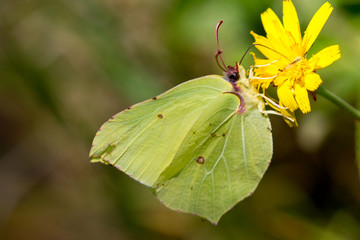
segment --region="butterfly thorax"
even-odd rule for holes
[[[260,106],[264,106],[262,98],[258,97],[258,93],[254,87],[250,84],[250,80],[247,78],[245,69],[240,65],[237,62],[235,67],[228,66],[226,74],[225,72],[224,78],[230,82],[233,86],[233,94],[237,95],[242,103],[240,107],[241,111],[239,112],[246,112],[251,109],[254,108],[258,108],[259,104]],[[236,74],[234,73],[235,69],[238,76],[237,80],[232,81],[231,77]]]

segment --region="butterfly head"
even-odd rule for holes
[[[224,76],[228,81],[233,83],[234,82],[238,81],[238,80],[240,77],[239,72],[239,68],[237,63],[233,68],[233,66],[229,66],[226,68],[226,72],[225,72]]]

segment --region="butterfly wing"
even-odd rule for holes
[[[219,76],[212,75],[188,81],[173,88],[157,97],[135,105],[115,115],[100,127],[94,139],[90,154],[92,161],[98,161],[110,164],[116,167],[135,179],[148,186],[153,186],[162,172],[169,166],[182,143],[203,111],[208,108],[209,104],[216,98],[225,92],[232,91],[232,85]]]
[[[246,108],[246,112],[238,112],[239,101],[234,94],[224,94],[214,100],[193,125],[174,158],[173,162],[161,175],[157,184],[157,196],[169,208],[195,214],[206,218],[216,224],[221,216],[241,200],[253,193],[258,184],[269,165],[272,155],[272,137],[269,119],[261,113],[255,105]]]
[[[216,224],[221,216],[238,202],[252,193],[260,181],[270,162],[272,154],[272,139],[270,123],[268,117],[259,112],[257,94],[244,87],[240,92],[245,105],[240,109],[241,100],[236,94],[232,94],[233,86],[219,76],[208,76],[186,82],[162,94],[157,97],[135,105],[124,111],[117,114],[103,125],[95,136],[90,154],[93,161],[99,161],[113,165],[140,182],[155,189],[157,197],[168,207],[204,217]]]

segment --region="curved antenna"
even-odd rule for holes
[[[292,61],[286,57],[286,56],[275,50],[271,48],[261,44],[254,44],[250,45],[243,55],[239,63],[240,66],[245,56],[252,47],[256,46],[260,46],[268,49],[273,51],[278,54],[287,59],[290,61]]]
[[[217,64],[220,68],[221,69],[226,72],[228,70],[226,70],[227,68],[221,55],[222,53],[222,51],[219,46],[219,41],[218,32],[220,27],[223,22],[223,20],[221,20],[217,23],[215,31],[217,46],[217,51],[215,55],[216,60]],[[223,65],[222,67],[220,64],[218,58],[220,58],[221,62]]]

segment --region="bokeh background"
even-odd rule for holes
[[[270,6],[281,17],[282,2],[278,0],[249,1],[245,0],[77,0],[1,0],[0,7],[0,239],[240,239],[360,239],[360,185],[357,165],[356,150],[356,124],[352,117],[320,96],[312,103],[313,111],[305,116],[298,114],[300,128],[289,128],[281,118],[271,115],[274,135],[274,157],[270,166],[254,195],[240,203],[224,216],[216,227],[197,217],[168,210],[152,194],[150,190],[112,167],[89,162],[88,155],[92,139],[100,125],[114,114],[135,103],[152,97],[184,81],[209,74],[222,74],[215,62],[216,45],[214,31],[217,22],[221,19],[225,21],[220,30],[220,41],[226,63],[230,65],[239,60],[252,41],[250,30],[264,34],[259,15]],[[328,45],[340,44],[342,58],[331,66],[319,72],[324,80],[324,86],[353,104],[360,103],[360,4],[358,0],[330,0],[335,9],[310,52],[311,55]],[[294,0],[304,31],[313,14],[323,4],[324,0]],[[243,64],[247,69],[252,63],[251,56],[246,56]]]

